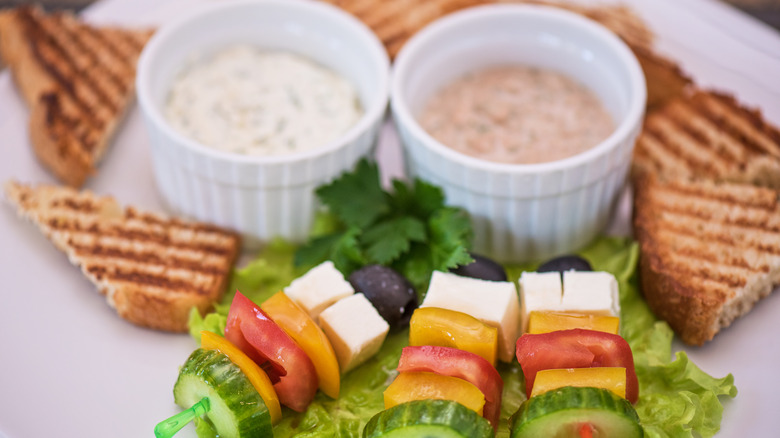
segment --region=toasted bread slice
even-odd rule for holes
[[[610,5],[600,4],[596,6],[587,6],[583,4],[566,1],[546,0],[497,0],[501,3],[514,3],[558,7],[587,17],[598,22],[612,31],[632,47],[638,47],[649,49],[653,47],[655,36],[646,24],[631,8],[620,4]]]
[[[767,296],[780,281],[780,193],[774,190],[745,184],[683,179],[662,180],[649,174],[636,179],[634,205],[634,230],[640,246],[640,268],[641,290],[654,313],[668,322],[685,344],[700,345],[712,339],[715,334],[751,309],[758,300]]]
[[[427,0],[423,2],[416,0],[398,0],[392,1],[370,0],[323,0],[341,8],[354,15],[372,29],[385,46],[391,58],[395,56],[406,41],[413,35],[429,23],[449,13],[473,6],[495,2],[490,0]]]
[[[62,186],[44,186],[32,187],[9,181],[5,188],[7,197],[15,205],[20,216],[36,224],[41,230],[97,287],[120,316],[138,325],[155,329],[178,332],[186,331],[189,312],[194,306],[202,313],[210,310],[221,297],[239,249],[239,237],[232,232],[210,225],[180,220],[140,211],[130,207],[123,209],[113,198],[103,197]]]
[[[643,20],[630,8],[624,5],[610,5],[600,4],[596,6],[589,6],[565,1],[545,0],[499,0],[503,2],[531,4],[558,7],[580,14],[598,22],[615,33],[629,46],[637,58],[645,75],[647,90],[647,109],[655,108],[682,94],[693,82],[688,74],[683,71],[675,62],[659,54],[654,48],[654,34]]]
[[[647,114],[642,133],[637,142],[633,159],[634,173],[651,173],[668,176],[697,177],[719,180],[750,183],[780,189],[780,132],[763,119],[760,112],[743,107],[732,97],[709,91],[694,90]]]
[[[0,51],[31,111],[29,124],[31,142],[38,159],[63,182],[74,187],[80,187],[88,176],[95,172],[96,166],[110,143],[134,97],[135,63],[151,32],[147,30],[137,31],[93,27],[66,13],[46,14],[38,8],[21,7],[0,12]]]

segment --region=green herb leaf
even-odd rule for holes
[[[345,173],[332,182],[317,189],[316,193],[320,200],[329,208],[332,213],[348,226],[355,226],[359,228],[364,228],[389,211],[389,207],[387,197],[380,185],[378,166],[364,159],[359,162],[354,172],[350,173]]]
[[[344,174],[329,184],[318,188],[317,195],[329,213],[317,215],[312,239],[299,250],[295,258],[296,267],[310,268],[326,260],[331,260],[345,276],[366,264],[375,263],[393,267],[409,280],[418,292],[425,290],[433,270],[446,270],[471,261],[468,251],[471,243],[471,221],[463,209],[445,206],[444,192],[438,187],[420,180],[409,183],[399,180],[391,181],[392,192],[382,190],[377,165],[364,159],[358,163],[354,171]]]
[[[461,265],[470,263],[472,259],[467,250],[471,243],[472,231],[470,219],[464,211],[449,207],[445,207],[435,212],[429,220],[429,225],[431,232],[430,242],[432,253],[434,270],[447,270]]]
[[[367,247],[366,252],[369,262],[386,265],[400,257],[403,253],[408,251],[412,242],[425,242],[427,237],[425,223],[414,217],[405,216],[380,222],[367,229],[363,234],[363,242]]]
[[[394,192],[390,198],[393,211],[414,215],[418,217],[428,217],[437,210],[445,206],[445,197],[443,191],[437,186],[430,184],[419,179],[415,179],[412,187],[400,180],[394,180],[392,184]]]
[[[330,260],[332,260],[336,268],[347,276],[353,271],[364,265],[366,261],[358,241],[361,232],[359,228],[355,227],[351,227],[336,240],[332,250]]]

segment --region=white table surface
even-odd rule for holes
[[[12,438],[66,437],[150,437],[155,423],[179,411],[173,402],[172,389],[179,367],[197,345],[186,335],[168,334],[139,328],[117,317],[87,279],[31,225],[18,219],[11,207],[0,207],[0,396],[0,435]],[[630,2],[658,35],[658,50],[675,59],[701,84],[733,93],[749,106],[760,107],[769,120],[780,126],[780,33],[728,6],[709,0],[631,0]],[[780,383],[775,370],[780,358],[780,345],[774,340],[780,332],[780,298],[776,293],[763,301],[751,312],[702,348],[683,347],[692,359],[706,371],[718,377],[733,372],[740,393],[726,405],[720,436],[776,437],[777,409],[780,404]],[[155,188],[144,130],[137,109],[131,113],[96,177],[89,180],[85,187],[146,209],[163,211],[163,203]],[[27,111],[7,72],[0,73],[0,183],[11,178],[33,183],[56,183],[33,157],[27,134]],[[92,22],[128,25],[157,25],[204,0],[104,0],[85,10],[85,16]],[[401,175],[397,138],[389,126],[384,130],[378,153],[385,177]],[[191,429],[178,436],[193,436]]]

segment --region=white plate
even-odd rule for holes
[[[0,409],[0,435],[14,438],[64,436],[101,437],[150,437],[155,423],[179,411],[173,403],[172,388],[179,368],[196,344],[187,336],[162,333],[139,328],[117,317],[90,283],[32,225],[18,221],[12,208],[0,207]],[[780,124],[780,34],[730,8],[708,0],[631,1],[658,35],[658,49],[677,60],[700,83],[734,93],[746,104],[760,107],[770,121]],[[775,409],[780,403],[780,381],[774,374],[780,355],[772,340],[780,330],[780,297],[775,293],[703,348],[684,348],[695,362],[715,377],[733,372],[740,394],[726,405],[721,436],[775,436]],[[144,208],[161,211],[164,206],[154,186],[145,133],[137,110],[131,113],[96,177],[88,181],[86,188]],[[7,72],[0,73],[0,182],[12,178],[31,183],[56,182],[32,156],[27,133],[27,111]],[[88,9],[87,18],[98,23],[159,24],[193,3],[180,0],[106,0]],[[388,125],[383,132],[379,153],[384,178],[401,175],[399,150],[396,135]],[[615,229],[625,229],[625,223],[618,222]],[[179,434],[183,437],[194,435],[191,431]]]

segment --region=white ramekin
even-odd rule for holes
[[[581,16],[554,8],[524,5],[492,5],[473,8],[452,14],[431,24],[409,40],[395,59],[391,89],[391,109],[404,149],[407,176],[421,178],[443,187],[449,204],[464,207],[471,215],[475,229],[474,250],[505,262],[521,262],[545,258],[581,248],[599,234],[607,224],[626,177],[636,137],[641,127],[646,99],[644,76],[638,62],[628,47],[610,31]],[[507,64],[533,65],[562,72],[586,85],[600,98],[616,123],[616,130],[598,146],[575,156],[553,162],[525,165],[490,162],[465,155],[445,146],[426,133],[416,120],[424,104],[438,89],[464,74],[492,66]]]
[[[352,16],[335,7],[318,2],[299,0],[224,1],[189,13],[159,29],[146,46],[139,60],[136,84],[139,103],[150,138],[152,162],[157,185],[164,199],[174,212],[235,229],[244,235],[250,244],[269,240],[278,236],[297,242],[305,240],[309,232],[317,202],[314,189],[352,167],[362,157],[371,154],[376,144],[377,135],[388,106],[390,63],[383,45],[368,28]],[[174,130],[165,120],[163,110],[172,81],[192,56],[205,56],[224,47],[239,43],[247,43],[272,50],[284,50],[307,57],[339,73],[356,87],[365,113],[356,125],[338,139],[314,150],[285,156],[263,157],[239,155],[204,146]]]

